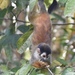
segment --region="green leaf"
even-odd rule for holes
[[[67,72],[69,73],[65,73],[64,75],[75,75],[75,72]]]
[[[75,31],[75,28],[70,28],[70,30]]]
[[[9,6],[11,7],[8,7],[8,13],[11,13],[14,7],[13,6]]]
[[[46,75],[44,74],[36,74],[39,75]]]
[[[55,13],[52,13],[52,14],[55,18],[64,22],[66,21],[64,20],[66,19],[62,18],[62,16]]]
[[[70,16],[74,14],[75,10],[75,0],[68,0],[65,7],[64,14],[66,16]]]
[[[11,75],[10,71],[5,71],[0,75]]]
[[[55,75],[61,75],[62,69],[62,67],[58,66],[55,68]]]
[[[17,47],[20,48],[24,43],[30,35],[32,32],[32,30],[30,30],[28,31],[21,36],[17,42]]]
[[[73,35],[70,40],[72,43],[75,41],[75,35]]]
[[[3,9],[5,10],[0,10],[0,25],[1,25],[4,17],[7,11],[7,9]]]
[[[58,61],[63,65],[67,65],[68,64],[67,61],[59,58],[57,58],[57,62]]]
[[[44,0],[46,5],[48,6],[53,3],[53,0]]]
[[[26,65],[22,67],[22,68],[17,71],[15,75],[27,75],[31,68],[32,68],[31,64],[26,64]]]
[[[36,70],[35,68],[31,73],[30,75],[37,75]]]
[[[31,39],[33,34],[31,34],[21,47],[20,47],[18,51],[21,55],[26,49],[26,48],[30,47],[32,44],[32,43]]]
[[[8,70],[7,66],[5,65],[0,65],[0,70],[6,70],[4,71]]]
[[[75,55],[71,60],[70,62],[73,63],[75,62]]]
[[[18,31],[19,30],[24,33],[29,30],[29,26],[21,25],[18,27]]]
[[[14,23],[12,24],[11,24],[9,28],[6,29],[5,35],[8,36],[14,34],[15,34],[15,23]]]
[[[31,12],[32,11],[34,7],[37,3],[38,0],[30,0],[29,4],[29,8]]]
[[[19,10],[20,9],[21,11],[22,8],[25,9],[29,2],[29,0],[17,0],[16,3],[16,4]]]
[[[1,48],[7,46],[5,45],[12,46],[13,48],[17,48],[17,44],[16,46],[17,41],[21,35],[15,34],[12,35],[4,36],[0,39],[0,51],[1,49]]]
[[[18,1],[16,0],[10,0],[13,2]]]
[[[59,0],[59,3],[65,4],[68,0]]]
[[[62,75],[75,75],[74,69],[72,68],[68,68],[64,69],[64,71],[62,73]]]
[[[31,58],[31,53],[29,48],[27,48],[24,53],[24,59],[26,60],[30,60]]]
[[[0,65],[0,71],[1,71],[0,75],[11,75],[9,70],[8,69],[6,65]]]
[[[4,47],[5,49],[6,54],[8,61],[12,62],[12,56],[13,56],[11,47],[9,46],[11,45],[8,45]]]
[[[19,38],[21,35],[17,34],[15,34],[15,28],[14,24],[9,27],[11,28],[6,29],[5,35],[0,39],[0,51],[1,49],[2,48],[6,46],[10,46],[8,47],[12,46],[12,48],[17,48],[17,47],[16,43]]]
[[[11,69],[11,71],[16,73],[20,68],[20,66],[16,66],[16,67]]]

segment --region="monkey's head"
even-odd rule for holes
[[[32,55],[31,62],[32,65],[37,68],[41,68],[46,67],[46,66],[51,64],[51,50],[48,44],[44,43],[42,43],[38,45],[34,51]]]

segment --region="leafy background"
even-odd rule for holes
[[[40,70],[32,67],[29,63],[30,55],[29,47],[30,47],[32,43],[31,40],[33,29],[33,27],[29,21],[27,17],[28,17],[28,11],[29,13],[28,6],[29,5],[31,9],[32,10],[37,1],[38,0],[0,0],[0,75],[33,75],[49,75],[51,74],[47,71],[46,71],[43,69]],[[54,11],[50,14],[51,19],[53,28],[53,37],[52,41],[53,43],[52,47],[53,53],[53,60],[51,65],[50,68],[54,75],[75,75],[75,0],[57,0],[59,5],[59,7]],[[49,5],[54,1],[52,0],[45,0],[45,4],[47,9],[48,9]]]

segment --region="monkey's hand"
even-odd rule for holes
[[[47,66],[48,64],[48,63],[41,61],[35,61],[32,65],[37,68],[43,68]]]

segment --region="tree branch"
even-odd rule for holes
[[[0,20],[14,20],[9,18],[7,18],[9,19],[5,18],[0,18]]]
[[[75,25],[75,23],[60,23],[58,24],[51,24],[54,25]]]
[[[11,20],[12,21],[14,19],[6,18],[0,18],[0,20]],[[18,22],[29,23],[29,22],[24,21],[16,19],[16,23],[18,20]]]
[[[29,22],[28,22],[16,19],[16,21],[26,23],[31,23]]]
[[[75,25],[75,23],[61,23],[57,24],[53,23],[52,25]],[[11,20],[12,21],[14,19],[7,18],[9,19],[5,18],[0,18],[0,20]],[[16,23],[18,20],[18,22],[29,23],[31,22],[28,22],[16,19]]]

